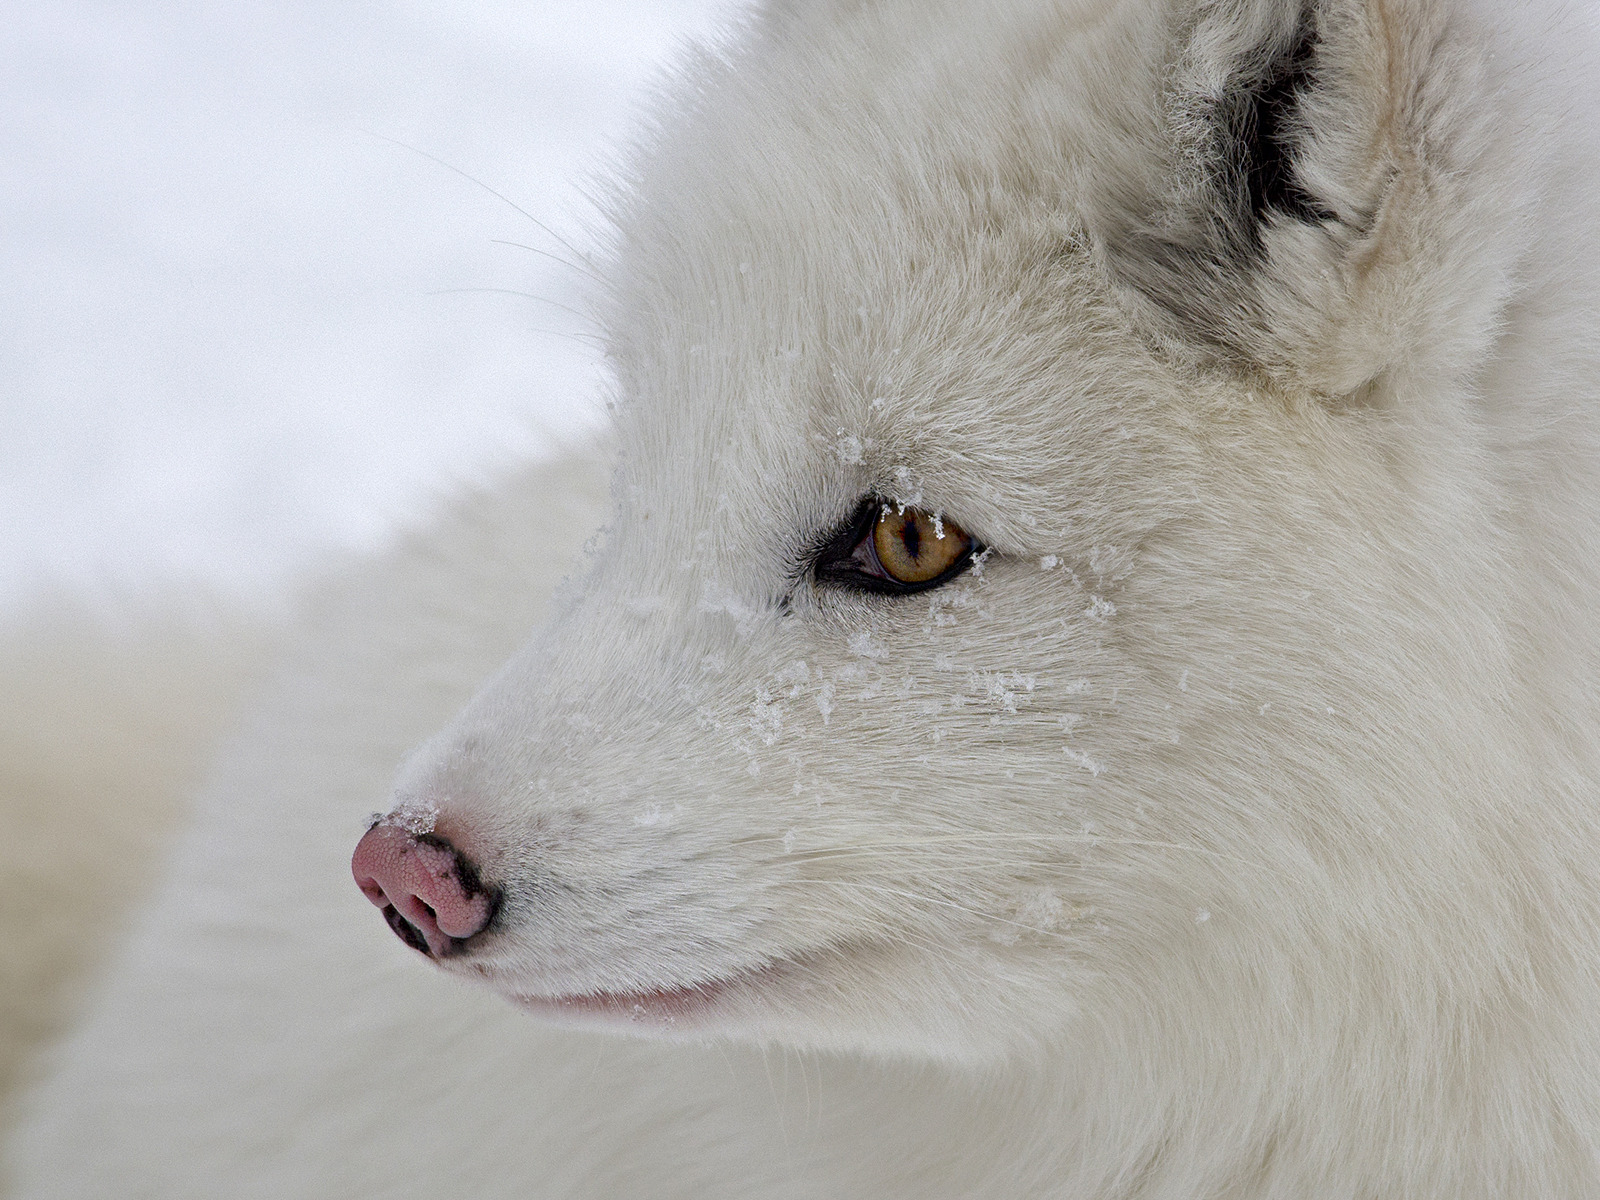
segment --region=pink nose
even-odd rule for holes
[[[388,924],[407,945],[431,957],[442,957],[459,951],[465,941],[482,931],[493,917],[497,895],[481,883],[475,866],[445,839],[431,834],[414,835],[400,827],[377,825],[360,839],[352,857],[352,870],[357,884],[372,903],[380,907]]]

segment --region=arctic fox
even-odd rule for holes
[[[168,884],[27,1112],[12,1151],[22,1197],[724,1197],[1419,1198],[1600,1196],[1600,201],[1595,46],[1587,11],[1537,0],[786,0],[689,62],[620,189],[599,307],[617,386],[608,524],[543,617],[552,578],[602,506],[587,458],[506,481],[333,594],[215,774]]]

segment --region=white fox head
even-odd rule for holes
[[[1511,886],[1497,870],[1491,814],[1531,776],[1504,727],[1523,685],[1514,663],[1493,429],[1463,418],[1503,330],[1530,192],[1520,168],[1541,144],[1505,90],[1483,18],[1430,0],[1208,0],[1202,3],[918,3],[784,4],[755,19],[734,48],[693,63],[621,201],[604,310],[617,381],[615,518],[556,619],[402,770],[391,826],[422,834],[471,921],[425,945],[455,970],[538,1010],[669,1034],[737,1036],[958,1058],[1140,1042],[1129,1030],[1228,1045],[1420,985],[1434,995],[1480,984],[1434,971],[1444,941],[1501,955]]]

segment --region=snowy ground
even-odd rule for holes
[[[0,54],[0,538],[0,616],[54,584],[136,591],[161,582],[195,582],[237,597],[270,600],[324,551],[374,545],[448,483],[540,451],[595,422],[600,369],[574,302],[574,272],[533,250],[569,256],[557,241],[591,242],[586,182],[618,147],[654,73],[687,37],[720,27],[735,0],[407,0],[380,6],[322,0],[259,0],[222,6],[194,0],[48,0],[8,6]],[[553,233],[427,154],[503,193]]]

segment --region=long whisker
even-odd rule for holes
[[[877,930],[874,935],[874,942],[909,946],[922,951],[934,957],[940,956],[945,950],[926,936],[907,929]],[[793,913],[805,913],[817,915],[827,919],[836,918],[836,910],[823,905],[806,903],[804,899],[797,901],[786,898],[784,902],[786,911]],[[769,885],[774,888],[784,885],[784,880]],[[798,881],[790,880],[790,884],[804,882],[817,883],[822,881]]]
[[[541,327],[525,327],[524,330],[529,333],[578,341],[592,348],[606,349],[607,343],[606,339],[598,334],[586,333],[579,331],[550,329]],[[495,292],[507,290],[486,288],[481,289],[468,288],[464,289],[449,289],[439,292],[427,293],[431,295],[443,295],[455,292],[464,292],[468,293],[476,291]],[[516,295],[528,295],[524,293],[511,292]]]
[[[992,858],[980,860],[971,860],[959,863],[917,864],[912,868],[917,875],[957,874],[1011,867],[1047,870],[1081,870],[1081,864],[1035,859]],[[840,858],[857,857],[852,855],[817,852],[814,856],[798,853],[781,860],[786,863],[793,862],[834,861]],[[869,852],[858,856],[875,860],[890,858],[888,854],[875,855]]]
[[[777,1085],[772,1073],[768,1046],[763,1045],[760,1050],[762,1064],[767,1080],[775,1114],[778,1118],[780,1133],[784,1145],[785,1155],[792,1160],[792,1149],[789,1138],[784,1106],[780,1097]]]
[[[499,294],[515,296],[531,300],[563,310],[585,320],[589,320],[589,314],[571,306],[533,293],[516,289],[493,287],[460,287],[454,288],[431,290],[425,294],[432,296],[462,294]]]
[[[491,243],[522,249],[530,253],[541,256],[570,269],[579,271],[598,281],[603,281],[601,276],[584,262],[576,263],[542,249],[527,244],[505,239],[489,239]]]
[[[369,135],[417,154],[454,173],[484,190],[514,210],[575,256],[578,262],[567,264],[575,269],[586,269],[587,261],[582,251],[510,198],[490,185],[440,157],[418,147],[372,130],[365,130]]]
[[[984,921],[991,921],[1009,925],[1022,930],[1043,936],[1054,937],[1066,942],[1074,941],[1060,931],[1047,929],[1002,917],[950,900],[928,895],[923,895],[882,885],[856,880],[784,880],[773,886],[780,886],[807,883],[815,885],[852,887],[861,890],[896,896],[921,904],[928,903],[956,910]]]
[[[1124,838],[1099,834],[999,834],[976,833],[970,834],[862,843],[797,852],[787,857],[818,859],[832,857],[843,857],[870,851],[909,851],[925,846],[976,845],[985,842],[1121,846],[1178,851],[1206,856],[1225,862],[1253,866],[1262,865],[1238,856],[1196,845],[1144,839]],[[783,841],[782,836],[741,839],[746,843]]]

